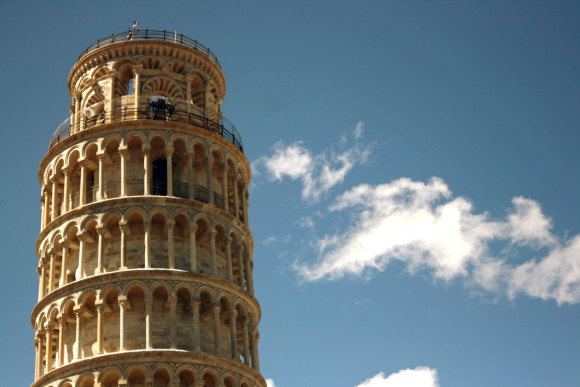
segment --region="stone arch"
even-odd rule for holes
[[[61,380],[58,385],[58,387],[73,387],[73,383],[71,379],[70,378],[66,378],[66,379]]]
[[[195,291],[190,284],[183,282],[185,283],[180,283],[175,286],[176,308],[176,347],[179,349],[194,351],[193,340],[193,329],[194,321],[192,309]]]
[[[146,327],[142,325],[142,321],[144,321],[146,317],[146,302],[148,291],[147,287],[140,281],[132,281],[124,287],[127,289],[126,296],[125,326],[141,327],[141,329],[125,329],[125,348],[129,350],[144,349],[146,344],[145,339],[145,331]]]
[[[213,369],[208,367],[204,368],[200,371],[201,378],[203,379],[204,385],[206,387],[217,387],[218,385],[219,376],[217,372]]]
[[[147,213],[142,208],[136,207],[129,209],[125,214],[124,219],[127,225],[126,232],[126,249],[125,264],[127,268],[145,268],[145,247],[143,239],[143,236],[145,232],[145,223],[149,217]]]
[[[106,63],[105,65],[100,65],[95,67],[88,72],[90,78],[96,80],[104,76],[107,76],[109,72],[109,67]]]
[[[179,387],[194,387],[195,383],[198,378],[197,371],[193,366],[189,365],[182,365],[177,369],[175,373],[179,381]]]
[[[144,69],[148,69],[161,70],[164,66],[165,68],[165,61],[161,58],[158,56],[150,55],[142,58],[141,58],[140,62]]]
[[[132,387],[135,386],[145,386],[145,381],[151,378],[150,372],[148,368],[140,364],[131,364],[125,371],[125,378],[128,382],[128,386]]]
[[[179,100],[185,100],[185,95],[182,86],[180,85],[174,80],[164,75],[159,75],[150,78],[144,83],[141,90],[143,95],[150,96],[159,95],[167,98],[174,104]]]
[[[135,288],[140,288],[144,295],[148,294],[148,287],[143,281],[139,280],[132,280],[123,286],[121,293],[121,295],[126,296],[128,296],[129,292]]]
[[[168,67],[170,72],[176,74],[185,75],[189,66],[187,63],[181,60],[176,59],[172,59],[168,61],[167,62],[166,66]]]
[[[103,387],[117,387],[120,379],[122,379],[122,373],[118,367],[110,366],[103,369],[99,374],[97,378],[97,382]]]
[[[172,368],[168,365],[164,363],[158,363],[154,365],[152,370],[153,374],[153,385],[157,387],[166,387],[170,386],[171,380],[172,380],[173,372]]]
[[[158,281],[150,286],[151,308],[151,314],[152,334],[151,341],[153,348],[170,348],[170,336],[169,338],[166,331],[159,335],[160,330],[155,327],[169,327],[171,323],[169,312],[169,300],[174,298],[171,287],[165,281]]]
[[[114,283],[107,283],[103,288],[98,291],[98,301],[101,302],[105,302],[107,298],[107,295],[112,292],[115,292],[120,295],[123,294],[123,289],[118,284]]]
[[[113,65],[113,69],[116,71],[116,78],[114,94],[114,99],[129,94],[129,86],[130,82],[133,78],[133,68],[139,64],[135,59],[131,58],[125,58],[117,62]]]
[[[125,142],[128,146],[128,144],[131,139],[136,137],[140,139],[142,143],[142,144],[146,144],[148,141],[147,137],[144,133],[136,131],[130,131],[124,136]]]
[[[174,222],[173,238],[175,261],[175,269],[188,270],[191,268],[191,236],[189,216],[185,211],[176,211]]]
[[[236,376],[231,371],[227,371],[222,375],[223,383],[224,387],[236,387],[237,385],[235,381],[236,381]]]

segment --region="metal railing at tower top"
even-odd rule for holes
[[[244,151],[241,136],[235,126],[228,120],[223,118],[218,122],[209,119],[203,116],[176,109],[164,109],[158,108],[146,107],[137,109],[133,108],[123,108],[113,114],[109,112],[105,112],[89,118],[85,116],[80,118],[80,122],[71,125],[70,117],[61,123],[53,135],[50,142],[49,149],[61,141],[69,137],[71,133],[71,127],[74,127],[73,133],[94,128],[106,124],[128,121],[147,120],[153,120],[168,121],[182,123],[200,128],[211,132],[220,136],[231,143],[241,151]]]
[[[99,48],[109,44],[125,41],[149,40],[166,41],[176,43],[192,48],[206,55],[221,68],[221,67],[217,58],[210,50],[210,49],[197,41],[185,36],[181,33],[163,30],[164,31],[145,29],[143,30],[128,30],[127,32],[113,33],[112,34],[99,39],[84,50],[79,57],[79,60],[85,55]]]

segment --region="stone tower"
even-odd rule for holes
[[[34,386],[61,387],[167,386],[266,387],[266,382],[259,372],[258,329],[261,311],[253,290],[252,236],[248,227],[248,192],[250,169],[238,131],[222,115],[220,106],[225,94],[226,83],[217,58],[204,46],[176,32],[135,30],[99,39],[82,53],[67,79],[71,97],[70,116],[56,131],[39,168],[42,210],[41,231],[37,241],[39,293],[31,318],[35,335],[36,361]]]

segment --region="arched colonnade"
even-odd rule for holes
[[[96,214],[70,219],[44,237],[37,252],[39,259],[39,300],[56,289],[83,278],[119,270],[156,268],[181,270],[212,276],[235,283],[250,294],[254,295],[253,278],[253,265],[248,237],[242,229],[229,226],[227,222],[211,218],[203,213],[192,213],[184,208],[177,209],[172,213],[161,207],[153,207],[148,212],[138,207],[116,208],[104,214]]]
[[[41,182],[42,229],[60,216],[80,206],[107,199],[140,195],[154,195],[176,197],[208,203],[228,212],[247,225],[248,221],[248,178],[245,170],[226,147],[192,135],[180,134],[168,135],[164,132],[151,130],[146,136],[143,131],[124,134],[112,133],[103,138],[93,138],[69,148],[59,154],[45,167]]]
[[[72,362],[99,355],[138,350],[175,349],[224,357],[247,365],[259,371],[257,313],[251,304],[229,292],[185,282],[181,282],[174,286],[168,281],[158,280],[149,285],[139,279],[121,285],[109,284],[100,289],[91,288],[66,297],[46,306],[39,314],[35,321],[36,379],[49,372]]]

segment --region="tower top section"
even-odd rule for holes
[[[76,134],[86,137],[106,128],[110,124],[123,124],[127,128],[137,125],[159,125],[162,120],[173,129],[178,125],[184,126],[184,132],[199,130],[211,131],[243,152],[241,136],[235,127],[221,113],[221,104],[225,95],[226,81],[217,58],[206,46],[176,31],[140,30],[133,28],[127,32],[112,34],[97,40],[84,50],[70,72],[68,79],[68,87],[71,98],[70,115],[56,130],[50,144],[51,148],[65,139]]]
[[[138,29],[131,31],[112,34],[99,39],[84,50],[78,58],[80,60],[83,56],[104,46],[114,43],[127,41],[148,40],[171,42],[189,47],[206,55],[219,66],[221,67],[217,58],[210,50],[210,49],[197,41],[185,36],[181,33],[167,31],[153,30],[146,29],[142,31]]]

